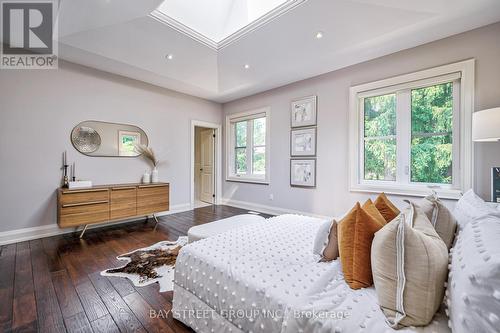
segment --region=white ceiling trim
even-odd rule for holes
[[[226,47],[248,34],[265,25],[275,19],[283,15],[309,0],[288,0],[288,1],[275,8],[271,11],[225,38],[219,42],[213,40],[193,29],[167,15],[158,10],[154,10],[149,16],[162,23],[204,45],[209,47],[214,50],[219,50]]]
[[[155,10],[148,16],[160,22],[181,33],[206,46],[210,47],[211,49],[218,50],[218,43],[202,34],[178,21],[167,15],[158,10]]]
[[[222,49],[255,30],[265,25],[275,19],[285,14],[295,8],[309,0],[289,0],[274,9],[261,17],[245,26],[229,36],[225,38],[218,43],[218,49]]]

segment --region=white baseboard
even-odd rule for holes
[[[171,206],[169,211],[167,211],[156,214],[156,216],[164,216],[182,212],[191,210],[192,209],[193,209],[190,203],[183,203],[185,204],[180,204]]]
[[[227,198],[221,198],[221,204],[232,206],[239,208],[251,210],[273,215],[292,214],[296,214],[308,216],[315,217],[323,219],[332,219],[333,217],[321,215],[309,212],[300,211],[286,208],[270,206],[243,201],[240,201]]]
[[[35,227],[18,229],[4,232],[0,232],[0,245],[4,245],[36,239],[58,235],[62,234],[75,232],[76,228],[68,228],[62,229],[55,223],[53,224]],[[192,208],[190,203],[185,204],[173,205],[169,211],[158,213],[157,216],[163,216],[181,212],[191,210]],[[133,219],[131,220],[127,220],[110,223],[89,225],[88,229],[98,228],[118,224],[135,221],[138,219]]]

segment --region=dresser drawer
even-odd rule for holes
[[[169,209],[169,186],[162,185],[164,186],[139,186],[137,192],[137,215],[147,215],[159,212],[166,211]]]
[[[71,190],[62,188],[58,190],[58,223],[61,228],[72,227],[98,223],[105,223],[130,218],[134,218],[145,216],[164,211],[169,209],[169,183],[141,184],[128,184],[100,185],[93,188],[79,189],[73,189]]]
[[[112,188],[110,194],[110,218],[115,219],[133,217],[137,215],[137,187],[119,187],[117,188]]]
[[[88,190],[82,190],[66,191],[61,194],[61,202],[59,202],[63,205],[91,202],[101,201],[105,201],[109,200],[109,189],[90,189]]]
[[[60,211],[59,224],[63,227],[75,226],[79,225],[97,223],[106,221],[110,219],[109,202],[105,201],[101,202],[79,203],[72,204],[68,204],[61,206]]]

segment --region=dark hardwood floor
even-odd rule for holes
[[[189,227],[248,212],[246,210],[225,206],[211,206],[166,216],[159,218],[162,222],[154,232],[153,223],[140,221],[88,230],[84,238],[80,240],[77,233],[68,234],[2,246],[0,256],[0,332],[178,332],[192,332],[189,328],[172,318],[171,314],[166,318],[150,318],[150,310],[171,310],[173,292],[159,293],[158,284],[137,288],[125,278],[100,276],[100,271],[124,264],[117,261],[116,256],[138,248],[148,246],[163,240],[175,240],[182,235],[186,235]]]

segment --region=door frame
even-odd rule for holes
[[[191,134],[191,150],[190,167],[191,171],[190,180],[190,204],[192,209],[194,208],[195,198],[194,184],[195,174],[195,128],[198,127],[214,129],[215,134],[214,147],[214,179],[215,195],[214,204],[218,205],[221,201],[222,189],[222,125],[220,124],[196,120],[191,120],[191,126],[190,130]]]

